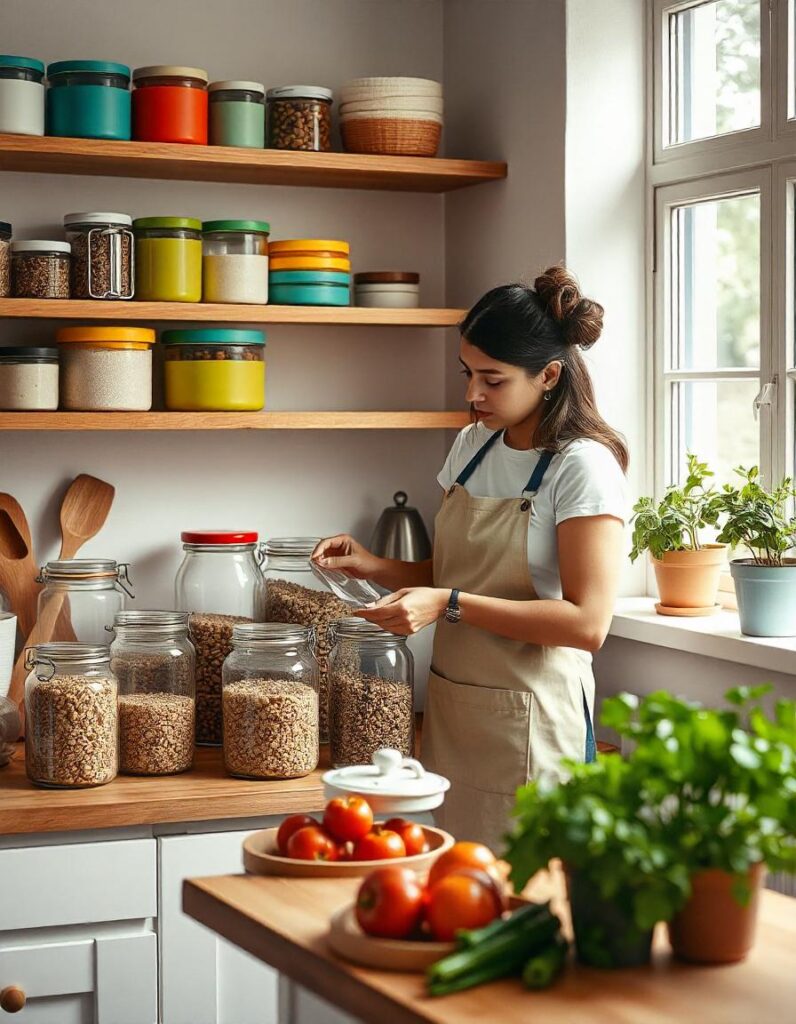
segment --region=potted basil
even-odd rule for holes
[[[777,700],[771,714],[761,704],[770,686],[734,688],[725,695],[731,707],[712,710],[662,691],[640,700],[626,693],[604,701],[601,721],[635,744],[630,758],[640,789],[639,800],[666,834],[667,854],[686,870],[689,882],[689,898],[668,923],[673,952],[685,960],[704,963],[722,963],[743,959],[753,944],[758,896],[766,867],[774,871],[796,872],[796,700]]]
[[[704,543],[699,534],[704,528],[716,525],[723,506],[723,495],[708,484],[713,472],[693,454],[688,454],[688,476],[683,486],[670,486],[658,504],[650,497],[643,497],[634,505],[631,561],[635,561],[643,551],[649,551],[661,600],[655,607],[659,614],[678,615],[703,615],[714,613],[721,569],[725,558],[726,545],[722,543]]]
[[[745,481],[739,488],[726,484],[722,498],[722,510],[727,518],[718,539],[732,546],[744,545],[753,557],[733,559],[729,565],[735,584],[742,633],[753,636],[796,636],[796,560],[785,556],[796,544],[796,517],[789,516],[789,506],[796,494],[791,477],[786,477],[769,491],[760,484],[758,467],[735,470]]]

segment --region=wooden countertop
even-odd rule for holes
[[[610,972],[571,966],[555,986],[545,992],[527,993],[517,980],[502,981],[443,998],[432,999],[425,994],[422,976],[358,968],[335,957],[326,947],[325,936],[332,912],[353,899],[358,881],[272,878],[235,875],[189,880],[183,884],[183,910],[229,940],[347,1012],[367,1021],[388,1021],[392,1024],[471,1024],[475,1022],[570,1024],[681,1024],[685,1021],[704,1021],[713,1024],[770,1024],[787,1019],[796,1003],[796,900],[766,890],[762,895],[757,943],[747,962],[721,967],[694,967],[672,960],[662,927],[657,930],[652,967]],[[561,875],[544,873],[534,878],[525,893],[535,899],[553,898],[555,908],[565,918]]]
[[[321,776],[328,766],[328,748],[322,747],[321,766],[308,776],[294,780],[252,781],[231,778],[224,770],[221,748],[197,747],[194,769],[176,776],[156,777],[119,776],[107,785],[77,790],[47,789],[31,785],[25,774],[24,744],[20,743],[11,763],[0,770],[0,834],[12,834],[78,830],[158,823],[240,818],[319,810],[324,804]]]

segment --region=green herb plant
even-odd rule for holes
[[[689,453],[687,457],[688,474],[683,487],[671,485],[657,504],[652,497],[641,497],[634,506],[631,561],[635,561],[645,550],[649,550],[654,558],[661,559],[664,553],[671,551],[698,550],[701,546],[699,531],[706,527],[715,526],[723,507],[723,495],[708,483],[714,475],[705,462],[700,462],[695,454]]]
[[[744,545],[750,552],[756,565],[781,566],[786,552],[796,545],[796,517],[788,516],[789,506],[796,494],[792,479],[788,476],[770,490],[766,490],[759,481],[759,468],[755,466],[750,469],[739,467],[735,471],[744,481],[740,487],[726,485],[720,497],[721,511],[725,513],[726,520],[718,540],[731,546]]]

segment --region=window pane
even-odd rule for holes
[[[673,210],[672,231],[672,329],[668,369],[758,368],[760,356],[760,200],[756,193],[680,207]]]
[[[669,43],[670,91],[669,104],[669,145],[725,134],[760,125],[760,0],[714,0],[669,16]]]
[[[759,379],[752,380],[711,382],[707,381],[676,382],[671,385],[672,452],[678,483],[685,480],[686,452],[692,452],[709,463],[718,485],[734,480],[734,467],[759,465],[759,423],[754,419],[753,402],[760,389]]]

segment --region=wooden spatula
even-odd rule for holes
[[[0,492],[0,587],[8,597],[12,610],[17,616],[19,628],[25,638],[35,625],[37,596],[40,586],[35,582],[39,570],[34,557],[31,535],[27,519],[20,505],[10,494]]]

